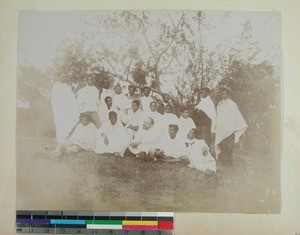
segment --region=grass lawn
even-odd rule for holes
[[[96,155],[93,151],[58,157],[50,155],[55,146],[55,142],[48,140],[37,140],[18,138],[17,143],[17,209],[62,210],[88,210],[111,211],[164,211],[187,212],[228,212],[251,213],[280,213],[280,161],[276,157],[252,151],[242,151],[237,149],[234,156],[234,162],[232,167],[219,168],[216,177],[207,177],[196,169],[192,169],[180,163],[145,162],[132,158],[120,158],[104,155]]]

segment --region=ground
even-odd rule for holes
[[[87,210],[110,211],[159,211],[192,212],[228,212],[251,213],[280,213],[280,161],[279,157],[261,152],[236,149],[234,156],[234,162],[232,167],[219,167],[216,177],[206,177],[203,173],[179,163],[144,162],[133,158],[121,158],[105,155],[97,155],[92,152],[87,152],[59,157],[54,157],[51,153],[55,147],[55,141],[50,139],[35,139],[18,137],[16,141],[17,153],[17,209],[62,210]]]

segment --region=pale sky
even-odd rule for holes
[[[98,11],[67,11],[57,12],[37,11],[22,11],[19,15],[19,37],[18,60],[18,64],[33,64],[37,69],[45,70],[50,66],[56,54],[59,45],[62,40],[80,38],[80,33],[94,30],[83,23],[84,20],[93,21],[93,16],[102,13]],[[259,41],[259,45],[263,50],[258,56],[258,60],[263,60],[274,54],[275,52],[280,53],[281,37],[281,15],[277,12],[229,12],[228,17],[224,18],[213,31],[207,39],[207,47],[213,48],[220,43],[231,39],[242,31],[241,24],[247,20],[251,21],[253,33],[253,37]],[[206,13],[208,18],[213,24],[225,13],[220,11],[216,12],[211,11]],[[277,66],[280,65],[280,58],[273,63]],[[277,51],[271,50],[272,47],[277,48]],[[116,47],[118,42],[114,41]]]

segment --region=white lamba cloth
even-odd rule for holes
[[[125,151],[129,143],[128,137],[126,133],[125,129],[122,124],[118,122],[114,125],[112,125],[110,121],[105,122],[97,132],[97,142],[95,150],[96,153],[119,153],[124,154]],[[108,143],[106,144],[105,144],[103,135],[102,134],[106,135],[108,139]]]
[[[189,166],[197,169],[204,172],[208,170],[215,172],[216,172],[216,162],[214,158],[211,155],[209,151],[209,147],[207,145],[204,140],[200,139],[200,140],[195,139],[191,142],[190,142],[187,148],[188,158],[190,162]],[[204,149],[207,149],[207,154],[206,156],[202,153]]]
[[[180,158],[178,157],[186,156],[187,152],[186,151],[186,147],[184,141],[181,136],[177,135],[174,139],[171,138],[169,134],[167,134],[163,136],[160,144],[160,148],[164,153],[167,157]]]
[[[178,125],[179,129],[178,134],[179,135],[183,138],[185,139],[187,138],[187,134],[188,134],[190,130],[196,128],[196,126],[194,122],[191,118],[187,117],[189,118],[180,117],[178,120]]]
[[[96,137],[97,129],[94,124],[95,123],[89,123],[89,124],[85,126],[81,123],[79,123],[76,127],[73,133],[70,138],[66,140],[65,144],[75,144],[79,146],[83,149],[89,151],[91,151],[95,149],[96,143]]]
[[[119,114],[118,110],[114,105],[114,103],[110,108],[110,110],[105,103],[104,105],[99,104],[98,107],[98,115],[100,119],[101,122],[104,123],[108,121],[109,121],[109,112],[113,111],[117,113],[118,114]]]
[[[244,133],[247,128],[247,125],[235,102],[230,99],[227,99],[220,102],[217,107],[217,113],[216,132],[216,136],[215,145],[217,145],[223,140],[229,136],[234,132],[234,136],[235,142],[236,144],[243,133]]]
[[[97,112],[97,104],[99,100],[99,93],[98,89],[94,86],[91,86],[87,85],[81,89],[77,92],[77,100],[78,104],[79,112],[82,113],[90,111],[93,112]]]
[[[211,96],[207,96],[207,97],[201,99],[199,103],[196,107],[196,109],[202,110],[211,120],[211,133],[215,133],[216,119],[216,111],[215,106],[213,102],[210,97]]]
[[[75,95],[70,87],[64,83],[58,82],[53,85],[53,88],[51,94],[51,101],[55,124],[56,130],[56,139],[58,144],[62,144],[65,140],[67,136],[77,123],[79,119],[79,115],[78,108]]]
[[[169,125],[178,125],[178,118],[175,114],[171,113],[166,113],[162,115],[161,116],[161,123],[160,125],[162,129],[162,132],[163,134],[168,133],[169,127]]]
[[[158,142],[158,135],[159,137],[157,130],[154,128],[152,128],[148,130],[143,129],[138,131],[136,134],[132,143],[136,143],[138,144],[136,148],[135,148],[130,145],[129,146],[129,150],[134,154],[138,154],[141,152],[146,152],[146,154],[147,154],[157,146],[158,146],[157,140]]]
[[[148,112],[152,111],[150,109],[150,104],[153,100],[154,101],[152,97],[148,96],[149,97],[144,96],[142,97],[140,97],[141,105],[143,112]]]

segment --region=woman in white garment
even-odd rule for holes
[[[51,102],[54,118],[56,130],[56,138],[57,146],[63,144],[67,136],[75,125],[79,122],[79,113],[76,98],[71,88],[63,78],[62,80],[55,83],[52,90],[51,95]]]

